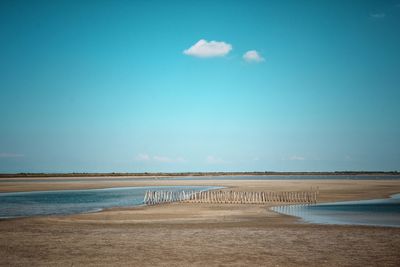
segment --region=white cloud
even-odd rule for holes
[[[149,155],[145,154],[138,154],[135,158],[136,161],[149,161],[151,159]]]
[[[155,161],[167,163],[176,163],[185,162],[185,159],[181,157],[171,158],[172,157],[159,156],[157,155],[153,157],[154,162]]]
[[[346,155],[344,159],[347,161],[352,161],[353,159],[354,158],[348,155]]]
[[[146,161],[150,162],[150,161],[154,162],[171,163],[178,163],[185,162],[185,159],[181,157],[178,157],[174,158],[158,155],[151,156],[147,154],[138,154],[135,158],[136,161]]]
[[[182,52],[186,55],[205,58],[210,57],[221,57],[227,55],[232,49],[232,45],[221,41],[212,41],[208,42],[207,40],[202,39],[188,49],[187,49]]]
[[[222,164],[227,163],[226,161],[220,158],[210,155],[211,156],[207,156],[206,159],[206,163],[211,164]]]
[[[24,155],[23,154],[11,153],[6,153],[2,152],[4,153],[0,153],[0,158],[17,158],[24,157]]]
[[[243,59],[248,62],[261,62],[266,60],[260,55],[260,53],[255,50],[249,50],[243,55]]]
[[[178,163],[186,161],[183,159],[185,158],[179,157],[173,158],[164,156],[160,156],[156,155],[154,157],[153,155],[153,160],[155,161],[167,163]]]
[[[171,162],[172,160],[171,158],[163,156],[159,156],[155,155],[157,156],[153,156],[153,158],[155,161],[162,162]]]
[[[386,17],[386,14],[384,13],[373,13],[375,14],[371,14],[370,17],[376,19],[382,19]]]
[[[305,160],[305,158],[301,156],[297,156],[295,155],[290,157],[289,156],[289,160],[297,161],[301,161]]]

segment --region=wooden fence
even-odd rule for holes
[[[314,190],[312,189],[309,191],[275,192],[239,192],[222,190],[200,191],[146,191],[144,199],[144,203],[148,205],[152,205],[164,203],[177,202],[204,203],[215,203],[238,204],[251,204],[274,203],[297,203],[310,204],[317,203],[318,189]]]

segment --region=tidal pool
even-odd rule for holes
[[[7,218],[24,217],[46,215],[62,215],[82,213],[99,211],[106,208],[118,207],[135,206],[142,205],[145,193],[148,190],[188,191],[202,191],[220,188],[221,187],[199,186],[154,186],[150,187],[126,187],[99,189],[77,190],[66,190],[44,191],[6,193],[0,193],[0,218]]]
[[[322,224],[358,225],[386,226],[393,227],[400,227],[400,194],[396,194],[386,199],[378,199],[354,201],[348,201],[307,205],[293,205],[273,207],[272,210],[284,214],[299,217],[301,218],[303,222]]]

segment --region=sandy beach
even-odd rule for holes
[[[96,213],[16,219],[0,221],[0,266],[17,266],[26,265],[41,266],[60,265],[64,266],[93,265],[171,266],[400,266],[400,228],[357,226],[318,225],[301,223],[297,218],[278,214],[268,209],[269,205],[233,204],[210,204],[175,203],[148,207],[116,208]],[[2,182],[0,192],[43,190],[101,188],[127,186],[172,185],[201,185],[224,186],[237,191],[284,191],[303,190],[318,186],[320,191],[319,202],[379,198],[400,192],[400,181],[392,180],[251,180],[247,181],[229,180],[194,180],[176,181],[160,180],[138,181],[88,181],[74,182],[22,183]]]

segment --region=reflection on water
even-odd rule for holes
[[[351,201],[319,204],[313,205],[293,205],[274,207],[272,209],[277,212],[288,215],[299,217],[305,222],[324,224],[343,224],[366,225],[400,227],[400,194],[396,194],[387,199],[378,199],[358,201]]]
[[[0,218],[7,218],[46,215],[63,215],[98,211],[105,208],[131,206],[143,205],[144,194],[148,190],[153,190],[184,191],[189,190],[200,191],[220,188],[222,187],[198,186],[154,186],[152,187],[126,187],[101,189],[79,190],[46,191],[28,192],[4,193],[0,193]]]

